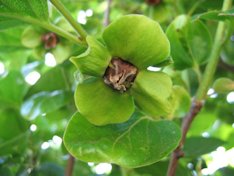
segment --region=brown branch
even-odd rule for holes
[[[110,22],[110,17],[111,7],[110,9],[112,1],[113,0],[107,0],[107,7],[104,14],[104,20],[103,24],[104,26],[108,26]]]
[[[75,162],[75,158],[71,155],[69,153],[69,158],[68,159],[66,168],[65,172],[65,176],[72,176],[74,166]]]
[[[203,102],[198,100],[194,99],[192,103],[192,105],[189,112],[185,117],[183,121],[182,128],[182,137],[180,142],[178,146],[174,151],[172,154],[168,169],[167,174],[167,176],[175,176],[176,169],[179,159],[180,158],[184,156],[183,149],[182,151],[183,147],[186,137],[186,135],[190,127],[192,122],[196,116],[200,111],[203,106]]]

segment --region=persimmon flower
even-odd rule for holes
[[[120,123],[128,120],[133,113],[136,107],[151,117],[156,118],[167,116],[170,112],[170,97],[172,90],[172,83],[170,77],[166,74],[162,72],[153,72],[146,70],[150,66],[159,66],[168,62],[170,54],[170,45],[166,36],[158,23],[142,15],[128,15],[120,18],[108,26],[104,31],[100,41],[90,36],[86,38],[88,45],[87,51],[75,57],[72,57],[71,60],[77,67],[82,74],[89,75],[86,79],[78,84],[75,94],[75,103],[80,113],[90,122],[96,125],[103,125],[115,123]]]

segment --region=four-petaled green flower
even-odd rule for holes
[[[170,78],[164,72],[153,72],[146,70],[150,66],[159,66],[168,61],[170,54],[170,45],[166,36],[158,23],[142,15],[128,15],[120,18],[111,24],[104,30],[101,42],[90,36],[86,38],[88,44],[88,48],[85,52],[78,56],[70,58],[77,67],[81,73],[91,76],[78,84],[75,94],[75,99],[76,105],[80,113],[92,123],[96,125],[104,125],[114,123],[120,123],[126,121],[130,118],[136,107],[147,114],[154,118],[158,118],[166,116],[170,113],[171,104],[170,103],[170,97],[172,90],[172,83]]]

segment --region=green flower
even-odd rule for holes
[[[158,23],[142,15],[128,15],[120,18],[108,26],[103,33],[101,42],[90,36],[87,37],[88,48],[85,52],[78,56],[70,58],[82,74],[90,76],[78,84],[75,94],[75,102],[78,109],[81,114],[86,117],[88,121],[96,125],[104,125],[114,123],[120,123],[128,120],[134,111],[136,106],[144,112],[154,118],[158,118],[166,116],[170,113],[170,97],[172,90],[172,83],[170,78],[165,73],[159,72],[153,72],[146,70],[150,66],[158,66],[168,62],[170,54],[170,45],[166,36]]]

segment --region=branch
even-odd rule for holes
[[[85,45],[85,43],[77,38],[77,37],[58,27],[50,23],[40,20],[33,18],[29,16],[23,16],[17,15],[10,13],[1,13],[0,11],[0,16],[6,17],[19,20],[27,23],[36,25],[48,30],[57,34],[71,41],[72,42],[79,44]]]
[[[75,158],[71,155],[69,153],[69,158],[68,159],[66,168],[65,172],[65,176],[72,176],[74,166],[75,162]]]
[[[60,0],[50,0],[50,1],[56,8],[65,18],[73,27],[77,32],[80,35],[81,39],[85,40],[87,35],[86,31],[83,28],[71,15],[70,13],[61,2]]]
[[[185,118],[184,118],[182,126],[182,137],[178,147],[176,148],[172,154],[168,169],[167,176],[174,176],[175,174],[177,165],[180,158],[184,156],[184,154],[182,150],[186,137],[188,131],[190,127],[192,122],[196,116],[200,111],[203,106],[203,102],[202,101],[198,101],[194,99],[192,103],[192,105],[189,112]]]
[[[104,14],[104,20],[103,24],[105,27],[109,25],[110,21],[110,17],[111,7],[110,9],[112,1],[113,0],[107,0],[107,7]]]
[[[182,129],[182,137],[178,147],[175,150],[172,154],[167,173],[167,176],[175,176],[176,170],[177,165],[179,160],[184,154],[182,150],[186,137],[188,131],[192,123],[196,116],[200,111],[203,106],[204,103],[203,103],[206,98],[207,92],[212,81],[219,59],[220,52],[225,40],[223,36],[226,36],[224,35],[225,33],[226,27],[224,22],[219,22],[216,33],[215,38],[214,44],[210,55],[208,61],[208,63],[206,67],[205,72],[203,76],[202,81],[198,88],[197,93],[192,103],[192,105],[188,114],[183,120]],[[223,11],[227,10],[231,7],[232,1],[233,0],[224,0],[222,9]]]

